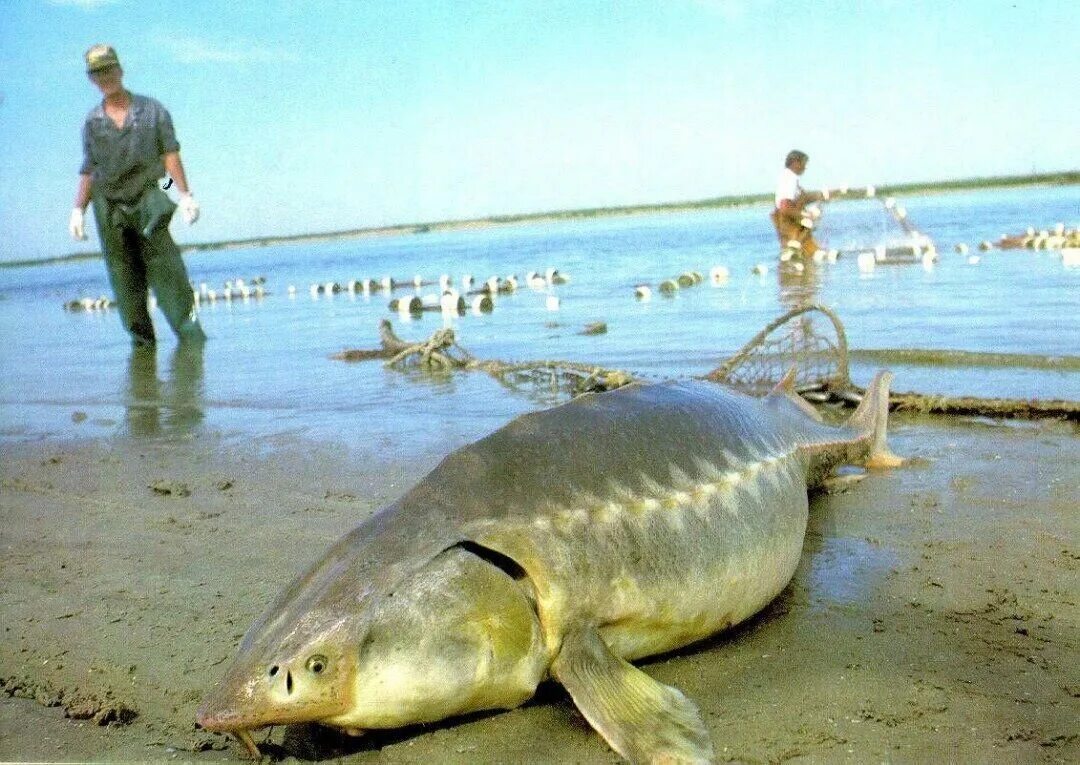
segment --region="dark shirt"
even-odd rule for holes
[[[123,126],[119,129],[105,112],[104,101],[89,112],[82,128],[83,158],[80,174],[91,175],[93,192],[113,201],[134,202],[146,187],[165,175],[162,154],[179,151],[171,118],[167,110],[155,99],[130,93],[131,103]]]

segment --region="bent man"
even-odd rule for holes
[[[802,189],[799,183],[799,177],[804,173],[808,160],[808,154],[798,150],[791,150],[785,160],[785,166],[778,178],[771,219],[773,223],[783,250],[797,250],[794,254],[809,258],[821,248],[813,238],[812,228],[813,222],[807,213],[806,206],[811,202],[828,198],[825,193],[807,192]]]
[[[194,297],[180,252],[167,230],[175,205],[156,183],[168,172],[180,192],[179,207],[188,225],[195,222],[200,212],[188,185],[170,115],[157,100],[128,92],[123,86],[123,72],[114,48],[96,44],[85,53],[87,75],[103,96],[102,102],[88,113],[82,129],[83,161],[68,229],[75,240],[85,239],[84,212],[91,200],[110,281],[122,323],[137,345],[153,345],[156,339],[147,304],[148,289],[152,289],[169,324],[181,341],[200,342],[206,338],[195,311]]]

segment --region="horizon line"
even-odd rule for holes
[[[524,213],[497,214],[473,218],[393,224],[327,231],[292,234],[274,234],[236,239],[180,244],[181,251],[186,252],[298,243],[334,239],[361,238],[372,236],[398,234],[420,234],[471,227],[511,225],[520,223],[641,214],[652,212],[676,212],[752,205],[768,201],[774,196],[771,192],[749,193],[693,200],[591,208],[581,208]],[[896,193],[957,191],[984,188],[1001,188],[1023,186],[1080,184],[1080,169],[1031,174],[973,177],[948,180],[899,183],[874,187],[876,196],[888,196]],[[101,258],[100,250],[18,260],[0,261],[2,268],[25,267]],[[867,186],[848,190],[846,197],[865,197]]]

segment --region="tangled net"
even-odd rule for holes
[[[332,357],[344,361],[360,361],[372,359],[386,359],[386,366],[397,369],[420,368],[428,371],[451,370],[473,370],[485,372],[509,387],[518,388],[525,386],[557,392],[564,392],[574,396],[584,393],[612,390],[635,381],[633,376],[623,371],[572,362],[546,360],[511,363],[495,360],[478,360],[457,343],[454,331],[449,328],[438,329],[428,340],[410,344],[397,337],[389,321],[383,318],[380,322],[380,350],[348,350]]]
[[[848,346],[843,325],[834,313],[821,305],[806,305],[793,309],[772,321],[738,351],[703,378],[759,396],[769,391],[794,367],[796,391],[814,404],[856,405],[864,393],[849,379]],[[484,371],[509,388],[571,395],[608,391],[642,379],[628,372],[572,362],[544,360],[513,363],[475,358],[458,344],[452,328],[439,329],[426,341],[410,343],[397,338],[388,319],[380,322],[381,348],[372,350],[346,350],[332,358],[348,361],[384,359],[389,367],[402,370],[413,369],[428,372],[468,370]],[[1051,418],[1080,422],[1080,402],[957,397],[895,392],[890,397],[890,409],[926,413],[1004,418]]]

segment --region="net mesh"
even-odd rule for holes
[[[707,379],[722,383],[754,395],[760,395],[769,391],[791,370],[795,369],[795,385],[798,390],[826,389],[844,390],[850,387],[847,340],[842,324],[833,312],[821,305],[806,305],[791,310],[771,322],[736,353],[707,375]]]
[[[815,238],[842,252],[855,252],[871,250],[879,246],[892,247],[910,247],[916,244],[923,248],[934,245],[932,239],[920,231],[901,203],[890,197],[844,200],[842,210],[836,206],[837,202],[821,203],[823,207],[827,204],[837,213],[822,215],[815,227]]]

